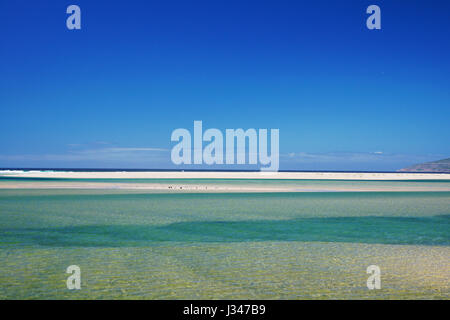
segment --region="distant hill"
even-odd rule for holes
[[[445,159],[431,162],[428,162],[411,166],[409,167],[398,170],[398,171],[419,172],[435,172],[450,173],[450,158]]]

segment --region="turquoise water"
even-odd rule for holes
[[[298,299],[321,298],[450,298],[450,192],[234,193],[174,193],[170,194],[129,192],[125,190],[44,190],[2,189],[0,195],[0,298],[70,298],[91,299],[114,298],[178,299],[195,298],[283,298]],[[65,289],[66,267],[74,263],[82,268],[82,289],[75,292]],[[383,289],[372,291],[367,289],[365,268],[373,263],[379,265],[383,275]]]

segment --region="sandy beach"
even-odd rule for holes
[[[375,173],[296,172],[265,173],[261,172],[74,172],[52,171],[2,171],[0,177],[14,178],[0,180],[0,189],[48,189],[127,190],[138,192],[199,192],[203,193],[216,192],[425,192],[423,191],[446,192],[450,191],[450,185],[446,182],[450,181],[450,174]]]
[[[213,172],[205,171],[158,171],[132,172],[128,171],[108,172],[86,172],[78,171],[74,172],[68,171],[21,171],[5,170],[0,172],[0,176],[31,178],[55,178],[78,179],[275,179],[324,180],[450,180],[450,173],[407,173],[399,172],[385,173],[337,172],[239,172],[217,171]]]
[[[156,183],[94,182],[80,182],[56,181],[52,180],[50,181],[0,181],[0,189],[56,189],[60,190],[69,189],[102,190],[127,190],[137,192],[165,192],[169,193],[190,192],[213,193],[217,192],[222,193],[243,192],[241,193],[252,192],[358,192],[450,192],[450,185],[444,185],[440,184],[434,185],[424,185],[419,183],[411,185],[365,185],[360,183],[339,185],[329,184],[325,181],[318,185],[303,184],[283,185],[265,185],[251,184],[246,186],[230,184],[226,185],[219,182],[188,184],[178,183]]]

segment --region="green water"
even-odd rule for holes
[[[0,195],[0,298],[51,299],[55,298],[96,299],[112,298],[123,299],[230,299],[391,298],[450,299],[450,192],[234,193],[223,194],[181,193],[164,194],[131,192],[124,190],[24,190],[2,189]],[[66,288],[66,267],[74,264],[80,266],[82,273],[82,289],[73,291]],[[366,268],[372,264],[378,265],[382,271],[382,290],[368,290]]]

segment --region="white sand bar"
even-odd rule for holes
[[[213,172],[201,171],[156,171],[134,172],[125,171],[115,172],[86,172],[78,171],[74,172],[68,171],[22,171],[4,170],[0,172],[0,176],[31,178],[58,178],[81,179],[283,179],[318,180],[322,179],[329,180],[450,180],[450,173],[405,173],[401,172],[385,173],[333,172],[235,172],[217,171]]]

